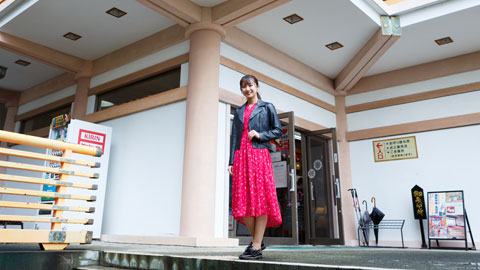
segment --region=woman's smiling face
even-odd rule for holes
[[[241,89],[243,95],[248,99],[249,99],[253,98],[257,96],[258,87],[253,79],[249,79],[242,84]]]

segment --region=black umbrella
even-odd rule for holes
[[[374,206],[371,213],[370,212],[370,217],[374,225],[374,233],[377,246],[378,244],[378,225],[382,220],[384,218],[385,214],[376,207],[376,201],[375,197],[372,197],[371,200],[374,204]]]
[[[362,227],[363,232],[365,240],[366,245],[369,246],[369,240],[370,224],[372,221],[372,220],[369,213],[368,212],[368,205],[366,200],[365,200],[361,203],[366,205],[366,209],[362,216],[361,215],[360,224]]]

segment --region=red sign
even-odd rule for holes
[[[95,147],[101,149],[103,154],[104,150],[106,137],[106,134],[96,132],[82,129],[80,129],[79,132],[78,144],[88,146]]]

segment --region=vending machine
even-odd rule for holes
[[[83,166],[71,165],[71,170],[75,170],[89,172],[98,173],[100,178],[94,179],[69,175],[69,182],[95,184],[98,186],[97,190],[87,190],[68,187],[67,193],[81,195],[91,195],[96,196],[96,200],[92,202],[66,199],[65,205],[73,206],[94,207],[95,211],[91,213],[64,211],[62,218],[86,218],[95,220],[92,225],[74,224],[62,223],[62,230],[84,230],[93,231],[93,238],[100,238],[107,183],[109,159],[112,131],[111,127],[96,124],[75,119],[70,120],[68,116],[61,116],[53,118],[49,135],[49,139],[61,140],[66,142],[90,146],[102,149],[103,153],[101,157],[97,157],[73,154],[71,158],[97,162],[101,164],[99,168],[92,168]],[[50,229],[50,223],[38,223],[34,226],[38,229]],[[58,175],[48,173],[44,173],[43,178],[58,180]],[[43,185],[41,190],[55,192],[56,186]],[[50,198],[42,197],[40,203],[49,204],[53,203],[54,199]],[[52,211],[46,210],[40,210],[37,214],[45,216],[52,215]],[[46,162],[46,166],[55,167],[60,167],[61,163]],[[53,150],[47,150],[47,154],[54,155],[61,155],[61,152]]]

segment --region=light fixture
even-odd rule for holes
[[[303,18],[296,14],[293,14],[283,18],[283,20],[284,20],[289,23],[292,24],[299,22],[303,20]]]
[[[449,37],[446,37],[442,38],[435,40],[436,44],[440,46],[443,45],[448,44],[453,42],[453,40]]]
[[[69,32],[66,34],[62,36],[64,37],[71,40],[75,41],[81,38],[81,36],[77,34],[70,32]]]
[[[328,49],[332,50],[332,51],[343,47],[343,45],[338,42],[335,42],[325,45]]]
[[[17,64],[23,66],[27,66],[31,64],[30,62],[23,60],[20,59],[14,62]]]
[[[7,69],[7,67],[1,66],[0,67],[0,79],[3,79],[5,77]]]
[[[113,16],[117,18],[119,18],[127,14],[127,13],[117,8],[114,7],[109,10],[105,12],[108,13],[108,14]]]

